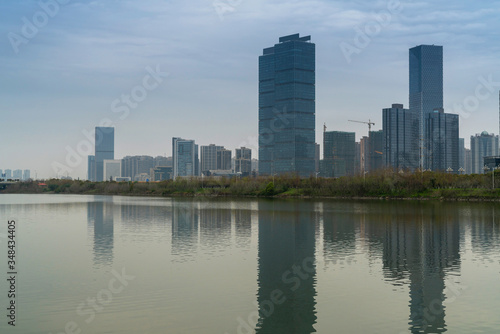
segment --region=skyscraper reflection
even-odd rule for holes
[[[87,202],[87,220],[89,225],[89,229],[92,228],[94,240],[93,244],[94,266],[100,266],[104,265],[108,266],[112,265],[113,261],[114,231],[113,204],[112,202],[104,202],[96,200],[92,202]]]
[[[409,284],[410,294],[410,316],[409,323],[411,333],[441,333],[446,331],[445,310],[443,303],[446,297],[446,289],[445,279],[450,272],[458,272],[460,263],[460,252],[459,207],[455,204],[451,205],[440,203],[393,203],[385,208],[385,213],[382,218],[386,225],[386,238],[383,251],[384,270],[386,278],[396,285]]]
[[[272,201],[261,201],[258,206],[259,210],[258,273],[258,292],[257,299],[259,307],[259,320],[256,327],[256,333],[289,334],[295,333],[302,334],[315,332],[314,325],[316,321],[315,299],[316,293],[315,287],[316,281],[315,254],[315,232],[318,220],[317,215],[314,211],[314,204],[307,202],[296,202],[292,203]]]
[[[191,200],[181,200],[173,199],[172,206],[172,255],[181,255],[181,258],[191,257],[195,255],[198,242],[199,212],[198,203]]]

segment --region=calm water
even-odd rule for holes
[[[0,195],[0,272],[7,277],[6,222],[14,217],[18,223],[18,259],[19,263],[17,324],[15,328],[7,325],[7,280],[0,280],[0,308],[4,310],[0,324],[0,333],[177,333],[210,334],[261,333],[285,334],[296,333],[500,333],[500,205],[489,203],[306,201],[168,199],[91,196],[33,195]]]

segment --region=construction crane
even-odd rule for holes
[[[348,120],[348,121],[353,122],[367,124],[369,129],[368,136],[367,141],[368,139],[368,147],[370,147],[370,138],[371,126],[376,124],[372,122],[371,121],[369,118],[368,122],[352,120]],[[363,173],[363,177],[365,175],[366,163],[365,159],[366,153],[365,151],[365,154],[361,155],[361,169]],[[368,159],[370,159],[370,156],[368,156]]]
[[[347,121],[359,123],[368,124],[369,132],[371,131],[371,126],[376,124],[372,122],[371,121],[369,118],[368,122],[360,121],[353,120],[349,120]]]

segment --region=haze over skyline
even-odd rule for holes
[[[326,122],[328,130],[355,131],[357,140],[368,133],[364,124],[350,123],[348,119],[375,121],[374,131],[382,128],[382,109],[401,102],[408,109],[408,49],[421,44],[443,45],[444,51],[444,112],[460,114],[460,134],[468,148],[470,136],[485,130],[498,134],[498,91],[500,87],[500,46],[496,43],[499,27],[500,4],[479,2],[457,1],[451,3],[443,1],[239,1],[217,0],[181,2],[160,0],[134,1],[60,1],[59,8],[52,7],[52,14],[29,39],[23,36],[24,17],[31,21],[42,10],[38,1],[0,2],[1,132],[0,169],[29,169],[40,178],[56,176],[50,164],[54,162],[65,164],[68,146],[74,149],[86,139],[82,131],[92,131],[105,118],[112,120],[115,127],[115,159],[130,155],[171,155],[171,137],[194,139],[198,145],[218,144],[232,150],[243,145],[253,149],[252,157],[257,157],[258,99],[258,57],[264,48],[274,44],[278,37],[296,33],[311,35],[311,41],[316,44],[316,142],[322,144],[322,125]],[[145,91],[147,96],[128,105],[129,115],[125,111],[121,96],[130,94]],[[69,175],[85,179],[87,167],[85,155]],[[468,113],[459,112],[456,106],[474,100],[480,101]],[[26,39],[13,48],[13,34]],[[371,37],[354,39],[366,29],[371,32]],[[168,76],[162,74],[155,79],[154,72],[168,72]],[[56,0],[42,0],[45,4]]]

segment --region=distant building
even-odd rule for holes
[[[170,157],[158,156],[154,158],[154,167],[160,166],[165,167],[165,166],[168,167],[168,166],[172,167],[172,157]]]
[[[117,182],[130,182],[131,180],[131,178],[129,177],[118,177],[114,180]]]
[[[12,179],[12,171],[10,169],[6,169],[4,172],[6,180],[7,179]]]
[[[361,166],[361,146],[360,142],[355,142],[355,147],[354,174],[358,175],[359,174],[360,174],[362,169]]]
[[[488,168],[486,171],[486,172],[490,172],[492,171],[500,168],[500,156],[491,156],[489,157],[484,157],[484,161],[483,164]]]
[[[259,163],[258,159],[253,158],[251,161],[251,166],[252,164],[251,170],[252,168],[252,173],[259,173]]]
[[[468,174],[472,174],[472,153],[470,149],[465,149],[465,173]]]
[[[155,167],[155,159],[151,156],[143,155],[141,156],[127,156],[122,159],[122,165],[121,176],[125,177],[129,177],[134,181],[138,180],[138,175],[146,173],[146,175],[150,173],[151,168]],[[164,163],[168,163],[165,159]]]
[[[359,153],[360,165],[360,169],[362,175],[365,172],[369,172],[369,139],[367,136],[363,136],[360,140],[360,148]]]
[[[459,118],[457,114],[450,114],[446,113],[440,108],[427,115],[426,126],[426,135],[425,139],[427,156],[425,163],[426,168],[435,171],[447,171],[450,167],[453,173],[458,173],[459,165]]]
[[[419,168],[420,154],[420,148],[421,142],[419,138],[419,127],[418,114],[409,110],[404,108],[402,104],[393,104],[391,108],[387,108],[383,109],[383,157],[385,166],[394,168],[396,170],[415,170]]]
[[[289,173],[307,177],[314,175],[315,169],[315,44],[310,42],[310,36],[301,37],[296,34],[279,38],[279,43],[263,50],[263,54],[259,58],[259,174],[265,175]]]
[[[150,180],[154,182],[161,181],[169,180],[173,179],[173,167],[171,166],[156,166],[158,167],[151,168],[150,175]]]
[[[466,169],[466,165],[465,146],[465,139],[463,138],[459,138],[459,169],[462,168],[465,170]],[[465,172],[461,173],[464,174],[464,173]]]
[[[114,160],[114,127],[95,127],[95,175],[96,181],[100,182],[104,180],[104,160]]]
[[[16,170],[14,170],[13,174],[13,178],[16,179],[22,180],[23,174],[22,170],[18,169]]]
[[[95,168],[96,168],[95,160],[95,156],[93,155],[89,155],[88,158],[88,168],[87,177],[89,181],[95,182],[96,180]]]
[[[421,161],[418,166],[429,166],[425,162],[428,158],[430,153],[426,150],[433,145],[425,143],[426,137],[426,123],[427,115],[432,113],[436,109],[443,108],[443,47],[434,45],[420,45],[409,50],[409,109],[416,114],[419,120],[419,135],[416,140],[423,141]]]
[[[239,173],[243,176],[248,176],[251,174],[252,170],[252,153],[251,149],[244,147],[240,147],[242,148],[237,148],[235,151],[236,154],[235,159],[235,170],[234,168],[235,173]]]
[[[318,173],[320,169],[320,144],[315,144],[315,169],[316,173]]]
[[[232,170],[231,165],[231,158],[232,154],[231,150],[223,149],[218,151],[217,152],[217,170]]]
[[[105,182],[106,181],[113,181],[117,178],[121,177],[121,160],[104,160],[103,163],[104,173],[103,177]]]
[[[198,176],[198,170],[199,166],[198,157],[198,145],[196,145],[194,140],[187,140],[180,138],[174,137],[172,140],[173,164],[173,178],[175,179],[178,177],[185,177]]]
[[[382,130],[377,131],[369,131],[369,150],[368,154],[369,166],[369,172],[372,172],[382,168],[384,165],[383,153],[384,149],[384,134]]]
[[[200,146],[200,156],[201,160],[200,162],[201,168],[201,172],[206,175],[206,172],[210,170],[214,170],[218,169],[217,164],[217,152],[225,148],[224,147],[213,144],[209,145],[206,145]]]
[[[497,156],[499,152],[499,142],[498,137],[485,131],[480,134],[476,134],[475,136],[471,136],[471,141],[470,145],[472,160],[472,173],[476,174],[480,174],[484,173],[484,157],[489,156]]]
[[[27,181],[31,179],[30,170],[26,169],[25,171],[24,169],[23,176],[23,180]]]
[[[320,174],[324,177],[339,177],[347,175],[353,175],[355,169],[354,165],[355,157],[355,132],[330,131],[324,132],[323,145],[323,160]]]

